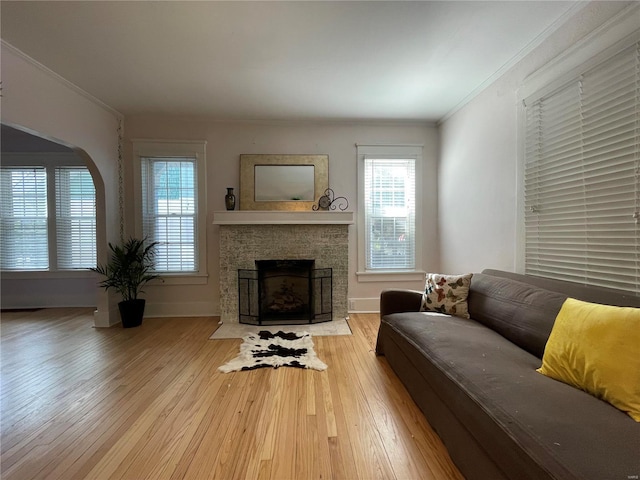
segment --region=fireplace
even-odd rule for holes
[[[299,259],[284,259],[280,260],[255,260],[256,270],[238,269],[238,302],[239,322],[258,325],[271,324],[295,324],[318,323],[332,320],[332,268],[315,269],[315,260]]]
[[[323,294],[322,299],[331,298],[330,309],[334,320],[344,319],[348,314],[347,301],[349,266],[349,229],[353,222],[353,212],[239,211],[214,212],[214,224],[219,230],[219,251],[220,319],[222,323],[239,323],[239,270],[256,271],[247,275],[255,275],[255,282],[245,288],[256,289],[253,293],[257,295],[257,273],[256,260],[286,259],[315,259],[315,269],[330,269],[332,290],[330,298]],[[250,312],[244,311],[243,315],[249,315],[257,319],[259,315],[257,306],[253,305]]]

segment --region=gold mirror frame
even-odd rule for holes
[[[244,154],[240,157],[240,210],[279,210],[300,211],[311,210],[318,198],[323,195],[328,186],[328,155],[298,155]],[[256,166],[304,166],[309,165],[314,167],[314,199],[310,201],[304,200],[297,200],[259,201],[255,199],[255,189],[256,183],[255,176]]]

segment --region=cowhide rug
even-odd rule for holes
[[[273,333],[266,331],[261,331],[257,334],[253,333],[244,337],[240,349],[240,354],[235,358],[224,365],[220,366],[219,370],[225,373],[244,370],[249,370],[266,367],[277,367],[285,366],[312,369],[323,371],[328,367],[316,357],[310,333],[305,332],[299,333],[287,333],[280,331]]]

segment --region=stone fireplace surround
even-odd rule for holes
[[[315,259],[315,268],[333,268],[333,320],[346,319],[348,312],[347,292],[348,288],[348,226],[353,223],[353,212],[309,212],[255,211],[228,211],[226,212],[214,212],[214,224],[219,226],[220,266],[220,299],[221,319],[222,323],[238,323],[238,269],[255,269],[255,260]]]

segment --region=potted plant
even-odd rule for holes
[[[118,304],[123,328],[138,327],[142,322],[146,300],[138,298],[143,286],[150,281],[160,276],[152,272],[154,263],[155,249],[158,242],[146,243],[144,239],[129,238],[123,245],[113,245],[109,242],[109,248],[111,252],[110,258],[107,264],[98,266],[90,269],[106,277],[98,284],[108,290],[113,287],[121,296],[123,300]]]

